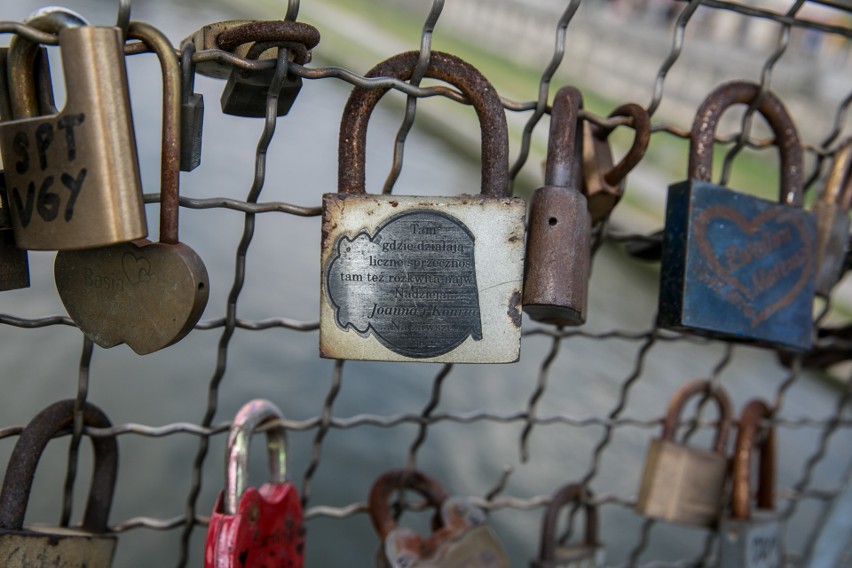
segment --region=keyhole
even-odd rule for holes
[[[549,218],[548,222],[550,226],[555,226],[558,222],[557,218],[553,217]]]

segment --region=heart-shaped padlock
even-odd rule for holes
[[[164,95],[161,178],[160,239],[157,243],[144,239],[109,247],[58,252],[54,268],[57,290],[70,316],[86,336],[102,347],[111,347],[124,342],[139,354],[148,354],[177,342],[189,332],[201,316],[208,299],[208,274],[202,261],[195,251],[178,241],[181,88],[181,70],[174,48],[160,31],[148,24],[132,22],[127,36],[144,41],[157,54],[163,67]]]

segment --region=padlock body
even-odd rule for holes
[[[130,106],[121,32],[115,27],[82,26],[60,30],[59,37],[67,94],[66,106],[59,114],[0,122],[0,148],[5,166],[11,213],[18,247],[40,250],[66,250],[103,246],[144,237],[147,233],[135,139]]]
[[[509,568],[510,564],[503,549],[492,530],[485,524],[472,527],[451,539],[441,541],[434,554],[428,558],[416,558],[411,562],[400,563],[393,560],[398,557],[394,544],[396,531],[392,531],[387,537],[385,550],[387,567],[393,568]]]
[[[17,531],[0,529],[0,566],[7,568],[26,568],[41,567],[62,568],[107,568],[111,566],[117,539],[113,536],[96,535],[79,531],[51,527],[43,532],[28,529]]]
[[[848,212],[834,204],[818,201],[813,204],[812,211],[816,217],[817,229],[817,262],[815,282],[815,292],[825,297],[830,295],[831,291],[840,279],[842,275],[850,229],[850,220]]]
[[[558,325],[580,325],[585,322],[591,257],[590,246],[591,222],[585,197],[581,193],[561,187],[546,186],[535,190],[531,201],[528,231],[523,299],[524,310],[533,320]]]
[[[203,95],[194,93],[189,95],[188,99],[182,104],[181,113],[181,134],[180,157],[180,171],[190,172],[199,166],[201,161],[204,108]]]
[[[530,568],[599,568],[604,565],[605,557],[604,549],[596,546],[582,545],[575,546],[557,547],[555,554],[555,559],[551,561],[537,560],[530,563]]]
[[[725,456],[708,450],[686,446],[662,439],[653,439],[647,454],[636,505],[637,511],[645,516],[671,522],[707,527],[715,525],[719,518],[728,467],[728,461]]]
[[[669,187],[661,271],[658,323],[660,327],[728,340],[795,350],[808,350],[811,345],[812,307],[814,292],[816,230],[814,216],[803,209],[778,204],[706,182],[690,181]]]
[[[208,529],[205,551],[205,568],[302,568],[304,561],[304,536],[303,517],[299,493],[291,483],[265,483],[258,489],[254,487],[247,488],[241,497],[236,514],[230,515],[224,513],[223,492],[219,496]]]
[[[720,538],[720,566],[727,568],[781,568],[785,567],[784,558],[783,535],[781,521],[774,515],[767,515],[758,513],[749,520],[725,519],[721,524],[719,532]]]
[[[321,280],[320,355],[327,358],[421,362],[502,363],[517,361],[520,352],[521,294],[524,247],[524,203],[521,199],[474,196],[446,197],[422,197],[328,194],[323,197]]]
[[[221,98],[221,107],[224,114],[243,117],[256,118],[265,118],[267,96],[275,69],[258,71],[238,69],[234,68],[230,74]],[[302,87],[302,78],[288,76],[284,80],[278,95],[276,115],[283,116],[288,113],[296,99]]]
[[[607,218],[620,200],[623,193],[623,183],[610,184],[603,178],[613,167],[613,160],[611,148],[607,139],[594,135],[596,126],[589,122],[584,122],[583,129],[583,192],[587,199],[587,204],[591,217],[592,223],[597,223]]]

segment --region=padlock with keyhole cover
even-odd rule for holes
[[[493,532],[485,523],[485,513],[465,498],[448,496],[447,492],[434,480],[418,470],[389,470],[375,481],[369,495],[369,512],[372,523],[382,542],[375,562],[378,568],[453,568],[463,566],[467,568],[509,568],[509,563],[505,552]],[[398,526],[391,511],[390,500],[394,491],[410,490],[420,494],[435,511],[432,523],[433,533],[424,538],[409,528]]]
[[[776,435],[774,427],[770,426],[766,429],[765,436],[761,436],[764,422],[772,417],[771,409],[765,401],[756,398],[746,405],[741,414],[735,452],[732,462],[732,484],[730,512],[722,521],[719,528],[720,546],[720,566],[727,568],[784,568],[784,521],[775,510],[776,466]],[[752,471],[755,451],[759,451],[757,492],[752,491]],[[756,493],[757,511],[753,510],[752,497]]]
[[[446,197],[426,197],[365,194],[365,163],[367,124],[375,106],[388,89],[355,87],[347,102],[341,124],[339,143],[338,193],[323,195],[320,322],[320,356],[329,358],[421,362],[505,363],[517,361],[520,352],[521,296],[524,247],[524,201],[512,197],[508,173],[508,140],[505,113],[495,89],[473,66],[452,55],[433,50],[425,76],[449,82],[467,95],[480,120],[482,149],[481,194]],[[376,65],[367,75],[409,80],[416,66],[420,52],[405,52]]]
[[[659,307],[657,323],[660,327],[737,342],[801,351],[811,349],[816,237],[815,219],[810,212],[803,210],[803,178],[802,149],[793,121],[781,101],[771,91],[762,91],[759,85],[746,82],[730,82],[719,87],[708,96],[697,112],[691,132],[688,181],[670,186],[667,200],[660,283]],[[756,109],[767,121],[774,132],[781,159],[781,175],[779,204],[711,183],[713,148],[718,118],[733,104],[756,104]]]
[[[204,568],[302,568],[304,561],[304,529],[300,495],[294,485],[286,481],[286,431],[280,425],[266,430],[267,447],[269,459],[269,481],[259,488],[247,486],[250,440],[256,430],[268,422],[283,418],[281,410],[268,400],[256,399],[244,405],[234,419],[229,432],[225,489],[219,494],[209,524],[205,549]]]
[[[714,387],[708,381],[698,380],[682,386],[671,399],[665,418],[661,437],[652,440],[647,453],[637,499],[636,510],[647,517],[677,523],[706,527],[715,526],[720,517],[723,496],[728,475],[727,441],[732,411],[730,399],[722,387]],[[719,416],[716,434],[712,451],[675,442],[675,435],[682,410],[687,400],[704,393],[718,405]]]
[[[24,526],[24,520],[38,462],[49,441],[55,436],[73,426],[76,400],[70,399],[54,403],[37,414],[23,430],[12,452],[0,492],[0,564],[5,568],[107,568],[111,565],[117,538],[109,532],[108,519],[117,477],[118,461],[118,444],[114,436],[91,437],[94,454],[94,472],[81,528],[37,526]],[[84,427],[109,428],[111,423],[101,409],[86,401],[81,407]]]
[[[835,155],[833,163],[823,191],[819,199],[812,205],[812,210],[816,217],[817,231],[817,251],[815,287],[816,293],[827,298],[843,274],[850,229],[849,209],[852,204],[852,136],[841,144]]]
[[[173,47],[162,33],[151,25],[140,22],[131,22],[127,37],[141,40],[157,53],[164,70],[164,88],[159,243],[143,239],[114,246],[76,251],[62,251],[55,257],[54,274],[59,295],[70,316],[87,337],[103,348],[125,343],[138,354],[148,354],[173,344],[189,333],[199,319],[206,305],[209,293],[209,279],[205,266],[196,252],[178,240],[181,88],[180,66]]]
[[[598,514],[597,507],[591,503],[592,493],[579,484],[568,484],[557,490],[553,495],[546,509],[543,517],[538,558],[530,563],[530,568],[598,568],[604,565],[604,551],[598,538]],[[584,505],[585,515],[585,530],[582,542],[574,545],[560,545],[557,530],[559,513],[575,505]]]
[[[0,121],[0,150],[4,158],[11,217],[18,246],[26,249],[49,250],[69,250],[110,245],[144,237],[147,233],[134,131],[131,113],[121,31],[115,27],[85,25],[85,21],[67,10],[46,9],[28,20],[28,24],[43,31],[57,34],[62,57],[67,96],[62,112],[39,115],[39,95],[32,67],[40,47],[25,37],[17,36],[12,40],[7,63],[12,119]]]

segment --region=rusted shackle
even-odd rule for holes
[[[544,186],[536,190],[531,201],[529,219],[523,301],[524,310],[533,320],[558,325],[580,325],[585,322],[590,268],[590,246],[591,222],[586,198],[582,193],[582,132],[579,113],[582,108],[582,95],[575,87],[564,87],[555,94],[552,108]]]
[[[747,520],[751,518],[752,510],[752,457],[755,449],[759,449],[757,500],[757,508],[764,510],[774,509],[775,501],[776,468],[776,435],[774,427],[768,428],[762,444],[758,445],[758,436],[761,431],[763,421],[771,417],[771,410],[763,400],[753,400],[746,405],[741,416],[732,467],[731,516],[735,519]]]
[[[568,484],[557,490],[552,497],[543,517],[538,558],[530,564],[531,568],[550,568],[560,566],[599,566],[602,562],[602,552],[598,538],[599,530],[597,507],[590,502],[593,494],[580,484]],[[560,546],[557,531],[558,520],[560,513],[574,503],[584,505],[586,519],[584,537],[579,545]]]

